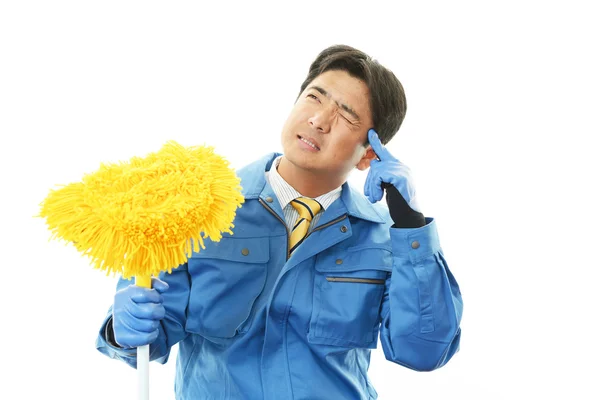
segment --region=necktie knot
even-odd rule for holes
[[[322,207],[320,203],[313,199],[305,197],[299,197],[293,200],[289,203],[297,210],[301,218],[311,221],[318,212],[322,210]]]

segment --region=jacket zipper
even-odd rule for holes
[[[385,284],[385,280],[383,279],[378,279],[360,278],[340,277],[336,277],[328,276],[327,275],[326,280],[332,282],[341,282],[358,283],[379,284]]]
[[[266,204],[264,202],[261,198],[259,198],[259,202],[273,215],[283,224],[286,230],[286,249],[290,249],[289,248],[289,236],[290,238],[289,230],[284,220]],[[286,260],[290,259],[289,258],[289,252],[286,250]]]
[[[308,233],[307,238],[314,232],[325,228],[334,224],[346,218],[346,214],[345,214],[340,217],[336,218],[336,219],[331,221],[326,224],[315,227],[312,231]]]
[[[287,249],[289,249],[289,241],[290,233],[288,228],[284,220],[275,212],[259,197],[259,202],[264,207],[282,223],[286,229],[287,235]],[[308,233],[307,238],[315,231],[323,229],[340,221],[346,218],[346,213],[340,217],[336,218],[336,219],[331,221],[326,224],[316,227],[310,232]],[[286,256],[286,260],[289,259],[289,251]]]

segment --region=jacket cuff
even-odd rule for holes
[[[426,217],[426,225],[418,228],[390,228],[390,232],[392,247],[393,256],[408,258],[413,262],[429,257],[441,250],[436,224],[434,218]]]
[[[113,322],[112,316],[111,315],[106,323],[104,333],[104,337],[107,343],[111,346],[117,349],[124,349],[124,347],[120,346],[116,341],[114,337]]]
[[[112,358],[121,359],[125,361],[132,366],[135,367],[136,362],[137,348],[125,348],[121,347],[114,340],[114,336],[112,328],[112,315],[109,315],[104,323],[101,327],[96,342],[96,348],[102,353]]]

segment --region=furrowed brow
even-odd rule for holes
[[[309,89],[313,89],[317,91],[327,98],[331,99],[335,102],[337,106],[341,108],[350,115],[357,120],[360,121],[360,119],[356,112],[349,106],[345,104],[341,103],[341,104],[337,101],[332,99],[332,98],[331,94],[324,89],[318,86],[314,85],[313,85],[308,88]]]

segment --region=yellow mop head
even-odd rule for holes
[[[53,237],[74,243],[78,251],[91,258],[93,267],[112,273],[119,273],[125,278],[136,276],[142,286],[149,287],[151,275],[156,275],[161,271],[169,271],[186,262],[192,251],[199,251],[199,245],[204,248],[203,238],[219,242],[223,232],[231,233],[236,210],[244,201],[241,191],[240,181],[225,159],[215,154],[213,148],[204,146],[184,147],[173,141],[169,141],[158,151],[143,158],[135,157],[128,162],[102,164],[98,171],[83,176],[82,182],[72,183],[50,192],[41,205],[40,217],[44,217]]]

